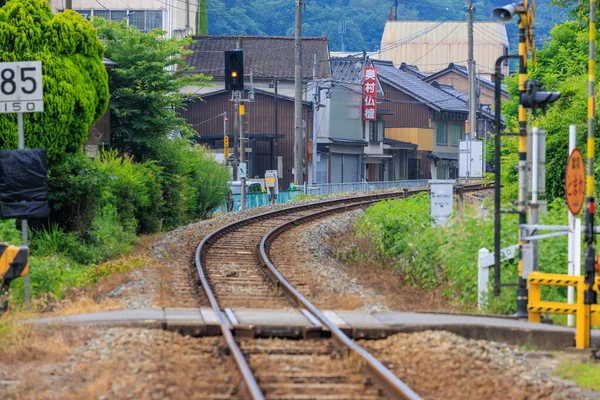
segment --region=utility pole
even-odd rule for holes
[[[72,9],[72,0],[66,0],[65,3],[65,9]]]
[[[275,93],[275,108],[274,112],[275,126],[275,136],[274,147],[275,161],[274,159],[275,164],[275,168],[278,172],[276,177],[281,178],[279,171],[278,148],[278,92],[278,81],[275,77],[274,87]]]
[[[234,147],[233,170],[233,177],[234,181],[239,180],[238,174],[239,162],[239,139],[238,135],[239,129],[239,104],[237,94],[236,92],[233,92],[234,100],[233,98],[234,104],[234,118],[233,120],[234,124],[233,128],[234,136]]]
[[[317,117],[319,101],[319,88],[317,82],[317,58],[315,53],[314,57],[313,74],[313,123],[312,146],[312,177],[311,182],[313,185],[317,183],[317,121]]]
[[[295,0],[296,7],[295,22],[295,115],[294,156],[294,183],[297,185],[303,184],[303,165],[302,136],[303,130],[302,107],[302,23],[301,8],[304,3],[300,0]]]
[[[246,164],[245,153],[245,143],[243,121],[243,116],[245,113],[245,106],[241,97],[243,92],[240,91],[238,99],[239,103],[239,124],[240,150],[240,161],[242,164]],[[241,182],[241,205],[240,209],[245,211],[246,205],[246,175],[248,170],[247,165],[245,169],[245,174],[241,176],[240,180]]]
[[[477,107],[476,88],[476,74],[473,50],[474,46],[473,31],[473,15],[475,10],[472,4],[472,0],[468,0],[467,14],[468,18],[468,68],[469,90],[468,104],[469,112],[469,139],[474,140],[477,136],[476,105]]]

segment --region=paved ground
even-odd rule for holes
[[[561,350],[573,347],[575,330],[567,327],[530,323],[507,318],[460,314],[445,314],[402,312],[393,311],[373,313],[343,310],[325,310],[324,314],[340,328],[355,338],[378,338],[401,332],[415,332],[429,330],[445,330],[472,339],[486,339],[516,345],[525,345],[544,350]],[[119,326],[132,326],[172,330],[199,336],[219,335],[218,323],[211,308],[192,309],[156,308],[154,309],[126,310],[74,315],[33,320],[37,323],[78,325],[99,324]],[[305,328],[314,329],[315,325],[300,310],[294,309],[277,310],[240,308],[227,310],[226,315],[234,327],[251,327],[257,336],[272,336],[295,337],[302,336]],[[600,345],[600,331],[593,331],[592,345]]]

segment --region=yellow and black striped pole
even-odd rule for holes
[[[584,282],[587,286],[584,296],[585,313],[577,313],[577,324],[576,347],[581,348],[587,348],[590,344],[590,327],[591,329],[590,317],[591,305],[597,303],[597,295],[593,287],[595,279],[595,253],[594,244],[595,240],[594,236],[595,214],[594,185],[594,163],[595,143],[594,139],[595,107],[595,34],[596,27],[595,20],[595,0],[590,1],[588,79],[588,118],[587,161],[586,202],[586,224],[585,239],[587,246],[585,251],[584,272]]]
[[[518,151],[519,149],[518,174],[518,202],[519,224],[523,225],[527,223],[526,208],[527,193],[526,178],[527,146],[527,109],[519,101],[518,112],[519,136]],[[528,49],[527,36],[529,19],[528,16],[528,5],[526,0],[524,3],[524,11],[519,13],[519,74],[518,78],[520,98],[526,90],[527,72],[527,57]],[[527,282],[523,275],[523,263],[522,250],[525,242],[521,240],[521,233],[519,233],[519,259],[518,263],[519,285],[517,292],[517,311],[516,315],[520,317],[527,317],[527,307],[528,297]]]

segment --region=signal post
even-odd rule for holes
[[[234,139],[234,178],[241,180],[241,210],[245,209],[246,205],[246,174],[245,151],[245,144],[243,134],[243,116],[245,113],[245,108],[243,96],[244,86],[244,68],[243,51],[238,49],[224,52],[225,60],[225,89],[232,92],[232,100],[234,103],[234,134],[239,137],[241,152],[238,153],[238,141]],[[228,138],[224,137],[224,143],[229,144]],[[238,165],[238,154],[240,161]]]

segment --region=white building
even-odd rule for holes
[[[167,37],[181,37],[190,35],[195,33],[197,13],[201,0],[80,0],[72,0],[72,9],[85,16],[95,16],[120,21],[124,19],[131,25],[138,27],[142,32],[157,28],[167,31]],[[59,12],[65,9],[66,0],[50,0],[50,4],[54,12]]]

